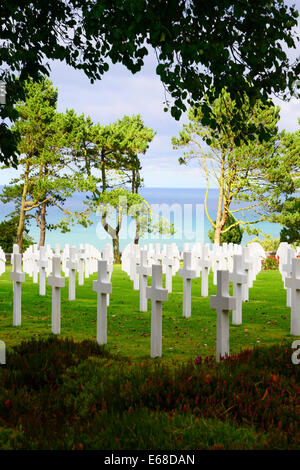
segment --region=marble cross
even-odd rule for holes
[[[152,286],[147,286],[146,295],[151,301],[151,357],[161,357],[162,353],[162,302],[168,300],[168,292],[166,288],[162,288],[162,265],[158,264],[152,264]]]
[[[243,269],[243,255],[233,255],[233,271],[229,273],[229,281],[233,283],[233,295],[236,299],[236,308],[232,312],[232,324],[238,325],[242,324],[242,298],[243,300],[242,291],[242,285],[247,282],[247,276]]]
[[[79,257],[78,276],[78,284],[79,286],[83,286],[84,284],[84,275],[85,257],[85,250],[84,248],[80,248],[79,251]]]
[[[140,311],[142,312],[146,312],[147,310],[147,299],[146,294],[147,282],[148,276],[151,276],[151,271],[152,271],[150,266],[148,266],[147,257],[147,250],[141,250],[140,253],[140,264],[141,265],[137,266],[137,271],[140,277]]]
[[[166,257],[164,259],[165,268],[166,272],[166,287],[169,293],[173,292],[172,291],[172,287],[173,271],[176,264],[175,258],[173,254],[173,249],[172,245],[167,245],[166,253]]]
[[[282,269],[283,279],[284,281],[286,277],[290,277],[292,274],[292,259],[296,257],[296,251],[291,248],[287,248],[286,253],[286,263],[282,263]],[[291,307],[291,290],[292,289],[288,288],[286,289],[287,293],[287,300],[286,305],[287,307]]]
[[[5,267],[6,259],[5,254],[1,247],[0,248],[0,275],[5,272]]]
[[[293,335],[300,336],[300,258],[292,258],[292,269],[291,276],[285,278],[285,287],[290,288],[291,290],[291,313],[290,334]]]
[[[91,274],[90,270],[91,254],[90,246],[89,244],[85,244],[85,265],[84,276],[85,278],[89,278],[90,274]]]
[[[224,357],[225,355],[229,355],[229,311],[236,309],[236,299],[229,296],[229,272],[224,270],[217,271],[217,295],[214,296],[210,296],[210,308],[217,309],[217,336],[216,359],[218,363],[221,357]]]
[[[108,281],[112,280],[111,279],[112,274],[113,270],[113,262],[114,258],[111,252],[110,246],[108,245],[105,246],[102,252],[102,260],[108,261],[107,262],[107,267]],[[109,306],[110,300],[110,298],[108,294],[107,296],[107,306]]]
[[[203,297],[207,297],[208,295],[208,281],[209,271],[211,264],[210,260],[208,257],[208,247],[203,245],[202,249],[201,258],[199,261],[199,265],[201,268],[202,273],[201,276],[201,296]]]
[[[78,262],[76,258],[76,256],[77,252],[76,247],[72,246],[69,250],[69,258],[66,262],[66,268],[68,269],[69,275],[69,299],[70,301],[75,300],[76,296],[76,272],[78,268]]]
[[[37,265],[39,269],[39,294],[43,296],[46,294],[46,269],[48,266],[48,260],[46,247],[42,246],[40,246],[39,254],[39,258],[37,262]]]
[[[130,258],[130,279],[133,281],[134,285],[134,290],[139,290],[139,276],[137,272],[137,267],[139,264],[139,252],[140,248],[137,244],[133,244],[131,247]]]
[[[108,277],[107,260],[98,260],[98,279],[93,281],[93,291],[97,292],[97,343],[102,345],[107,343],[107,296],[112,293],[112,284],[108,281]]]
[[[189,252],[183,252],[183,268],[179,270],[179,276],[183,278],[183,316],[188,319],[191,315],[191,280],[196,278],[197,274],[196,270],[192,269],[192,254],[189,250]]]
[[[14,254],[19,254],[20,252],[20,250],[18,244],[13,244],[13,252],[11,257],[11,261],[12,269],[13,270],[14,255],[13,257]],[[14,286],[13,284],[13,288],[14,290]]]
[[[250,281],[251,275],[252,264],[249,260],[248,255],[249,251],[245,249],[247,247],[243,247],[242,249],[243,263],[243,268],[244,272],[247,276],[247,282],[243,284],[242,290],[243,292],[243,301],[248,301],[249,299],[249,288],[251,284],[251,279]]]
[[[60,255],[54,255],[52,259],[52,275],[48,277],[48,283],[52,288],[52,334],[60,334],[61,318],[61,288],[65,287],[65,279],[61,275],[61,259]]]
[[[38,283],[38,275],[39,273],[38,264],[37,264],[40,258],[39,254],[38,245],[36,244],[34,245],[33,246],[32,260],[33,266],[33,280],[32,282],[36,284]]]
[[[13,253],[13,270],[10,274],[10,278],[13,282],[13,326],[17,326],[21,325],[21,283],[25,281],[25,275],[21,269],[22,255],[18,253]]]

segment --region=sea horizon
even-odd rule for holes
[[[177,243],[179,249],[183,249],[184,242],[192,244],[196,242],[205,243],[210,242],[207,231],[212,227],[206,216],[204,208],[204,200],[206,188],[177,188],[155,187],[144,187],[140,189],[140,194],[149,204],[153,213],[161,209],[167,213],[169,209],[171,222],[174,222],[176,233],[172,236],[160,236],[156,238],[151,233],[140,239],[141,246],[151,243]],[[57,244],[65,245],[66,243],[77,246],[82,243],[89,243],[95,246],[100,250],[108,243],[112,243],[111,237],[106,234],[101,224],[99,215],[91,214],[92,224],[87,229],[75,223],[70,232],[63,233],[59,230],[47,230],[46,237],[46,244],[50,244],[52,248]],[[120,250],[124,249],[126,245],[134,240],[135,232],[135,223],[127,217],[120,232]],[[71,211],[83,208],[84,193],[75,192],[72,197],[67,199],[64,207]],[[210,217],[214,220],[216,215],[218,188],[210,188],[208,195],[207,204]],[[282,227],[278,224],[263,222],[256,225],[259,229],[275,238],[278,238]],[[55,207],[48,207],[47,222],[53,224],[62,218],[59,210]],[[13,211],[13,203],[6,204],[0,203],[0,221],[5,220],[5,216]],[[35,243],[39,243],[39,228],[31,221],[29,234],[34,239]],[[256,236],[249,235],[244,232],[242,246]],[[0,185],[0,192],[4,186]]]

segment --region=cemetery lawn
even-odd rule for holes
[[[182,318],[182,280],[178,275],[173,278],[173,291],[169,296],[169,300],[163,303],[162,342],[162,357],[160,361],[170,363],[177,361],[185,362],[199,355],[204,356],[215,355],[216,327],[216,311],[209,308],[209,297],[204,298],[200,297],[201,287],[201,278],[192,280],[192,310],[190,319]],[[286,295],[279,271],[261,271],[249,292],[249,302],[243,303],[243,324],[236,326],[230,324],[230,353],[236,353],[256,345],[272,345],[285,338],[292,342],[296,337],[289,335],[290,325],[290,308],[286,307]],[[148,312],[144,313],[139,312],[139,291],[133,291],[133,283],[119,265],[115,265],[112,280],[113,289],[108,308],[107,348],[110,352],[134,359],[144,359],[150,356],[150,334],[151,304],[148,300]],[[14,328],[12,322],[13,300],[12,283],[9,279],[9,267],[6,272],[0,278],[0,340],[5,341],[7,347],[13,346],[31,338],[42,338],[51,335],[51,287],[47,286],[46,297],[39,296],[39,287],[26,274],[26,282],[22,284],[22,325]],[[61,338],[72,337],[75,341],[96,340],[97,295],[92,289],[92,280],[96,278],[96,274],[85,280],[84,286],[76,286],[76,301],[68,301],[68,281],[66,277],[66,286],[61,292]],[[217,294],[210,272],[209,283],[209,295]]]
[[[274,449],[300,449],[299,420],[300,367],[291,362],[291,343],[300,337],[289,336],[290,309],[286,307],[285,292],[279,271],[261,271],[249,293],[249,302],[243,304],[243,324],[239,326],[230,325],[230,357],[217,364],[215,360],[216,312],[209,309],[209,298],[200,298],[200,279],[192,280],[192,315],[190,319],[182,318],[182,279],[177,276],[173,279],[173,292],[163,306],[163,358],[150,360],[150,302],[147,314],[139,312],[139,292],[133,290],[132,283],[119,266],[115,266],[112,278],[113,291],[108,309],[108,345],[100,347],[96,342],[96,295],[92,290],[92,277],[85,280],[85,285],[76,289],[77,300],[69,302],[67,285],[62,291],[61,335],[57,337],[51,334],[51,289],[47,286],[47,296],[39,297],[38,286],[27,277],[22,286],[22,326],[12,327],[12,284],[9,278],[9,270],[0,277],[0,339],[7,344],[7,364],[0,367],[0,449],[106,449],[121,450]],[[217,293],[210,274],[210,295]]]

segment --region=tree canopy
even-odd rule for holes
[[[203,127],[203,116],[202,107],[191,108],[189,114],[189,124],[184,124],[178,138],[173,137],[172,141],[174,148],[190,147],[189,151],[185,152],[180,159],[180,163],[185,163],[194,158],[198,159],[206,179],[206,194],[204,202],[207,217],[211,223],[215,233],[214,241],[220,243],[221,235],[229,231],[233,225],[243,225],[250,234],[250,225],[266,220],[276,221],[274,213],[280,208],[283,202],[296,191],[299,184],[299,156],[297,152],[299,136],[295,133],[278,133],[279,108],[266,105],[259,100],[252,106],[247,96],[244,97],[244,104],[240,109],[225,88],[212,104],[214,114],[219,122],[228,115],[243,114],[250,125],[262,123],[268,131],[270,138],[268,142],[260,142],[259,134],[249,137],[247,141],[236,143],[236,137],[239,137],[239,131],[229,120],[225,122],[222,133],[209,123]],[[216,220],[214,223],[209,213],[207,203],[209,187],[213,179],[219,190]],[[235,218],[235,223],[225,227],[229,213]],[[209,145],[209,151],[204,147],[203,142]],[[232,209],[232,203],[239,204],[236,208]]]
[[[297,23],[298,12],[294,6],[287,6],[283,0],[212,0],[208,1],[190,0],[46,0],[18,1],[8,0],[1,3],[0,16],[1,39],[0,60],[1,69],[0,77],[7,85],[7,104],[0,109],[1,118],[17,119],[13,103],[22,96],[22,82],[29,77],[36,79],[49,71],[46,60],[61,60],[73,67],[84,71],[91,81],[100,79],[112,63],[121,63],[133,73],[140,71],[149,48],[154,48],[157,59],[156,70],[171,100],[166,99],[165,107],[177,120],[186,109],[185,98],[191,106],[202,103],[203,97],[213,89],[218,95],[225,86],[235,101],[240,105],[245,91],[253,104],[258,97],[264,101],[273,93],[287,93],[300,71],[299,61],[291,65],[285,49],[296,48],[299,39],[293,31]],[[1,161],[16,161],[17,135],[10,132],[7,124],[2,122],[0,126]],[[254,128],[238,115],[230,123],[240,129],[242,139],[254,133]],[[209,122],[214,126],[220,126],[211,112],[212,94],[203,107],[203,124]],[[268,137],[265,130],[260,127],[259,132],[262,138]]]

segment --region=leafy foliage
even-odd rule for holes
[[[10,219],[0,222],[0,246],[4,251],[6,253],[13,253],[13,246],[17,240],[17,232],[19,219],[16,215],[10,218]],[[35,242],[30,236],[28,228],[25,226],[24,232],[23,245],[24,249],[26,249]]]
[[[284,226],[280,233],[280,241],[285,242],[299,246],[300,244],[300,197],[295,197],[293,198],[289,198],[284,202],[282,210],[279,219],[282,225]]]
[[[225,85],[238,105],[242,102],[241,89],[251,96],[252,104],[259,97],[265,102],[268,96],[292,89],[292,84],[299,73],[300,63],[290,64],[285,49],[296,48],[299,39],[293,31],[297,23],[298,12],[295,7],[288,6],[281,0],[251,2],[227,0],[212,0],[208,2],[177,0],[143,2],[139,0],[100,0],[49,0],[17,1],[7,0],[0,10],[2,46],[0,60],[2,70],[0,77],[7,84],[7,105],[1,108],[1,118],[16,119],[13,102],[22,97],[21,83],[29,77],[36,79],[48,72],[49,64],[45,64],[43,59],[64,61],[71,66],[83,71],[92,81],[100,79],[109,68],[109,63],[121,63],[133,73],[140,71],[150,47],[154,48],[157,58],[156,71],[173,102],[166,100],[165,107],[177,120],[186,109],[185,100],[191,105],[200,105],[206,92],[213,87],[218,95]],[[11,134],[6,124],[1,125],[1,159],[7,162],[14,156],[16,161],[16,135]],[[241,137],[253,134],[253,127],[240,115],[229,117],[231,126],[241,129]],[[211,124],[220,127],[210,109],[211,99],[203,107],[203,125]],[[259,134],[263,138],[268,136],[263,126],[259,126]]]
[[[225,88],[221,95],[211,103],[217,123],[223,123],[223,129],[220,133],[217,124],[213,125],[207,120],[203,125],[203,106],[196,108],[191,108],[189,112],[189,124],[184,124],[178,138],[172,137],[173,148],[179,148],[190,147],[180,159],[180,163],[187,164],[190,160],[195,158],[199,161],[206,180],[206,194],[204,202],[207,217],[215,230],[215,241],[220,243],[220,235],[228,231],[230,227],[223,228],[230,213],[235,219],[234,224],[243,225],[249,234],[256,232],[252,229],[252,225],[265,220],[276,221],[275,211],[279,211],[284,201],[298,189],[299,181],[296,176],[299,172],[298,133],[291,133],[287,136],[285,132],[278,133],[279,109],[259,101],[252,103],[251,99],[245,93],[241,107],[232,99]],[[239,128],[232,124],[229,116],[241,115],[249,125],[258,126],[262,124],[269,134],[268,142],[262,141],[259,133],[255,133],[246,140],[242,140]],[[211,180],[215,182],[219,190],[218,204],[216,222],[211,219],[207,206],[207,199]],[[233,211],[230,207],[234,201],[237,207]],[[209,146],[208,150],[204,147],[204,143]],[[207,103],[210,97],[206,97]]]
[[[257,237],[251,240],[249,243],[251,243],[255,242],[260,243],[265,251],[277,251],[278,248],[281,240],[278,238],[274,238],[269,235],[265,235],[264,238],[260,239]]]
[[[76,343],[71,340],[51,337],[45,340],[25,342],[8,352],[7,365],[0,368],[0,440],[6,449],[158,449],[170,448],[175,449],[246,449],[297,449],[299,445],[299,419],[297,399],[299,392],[299,368],[292,365],[290,342],[266,348],[259,347],[230,356],[217,364],[212,357],[196,357],[194,362],[176,364],[172,367],[148,361],[134,362],[127,358],[112,355],[103,348],[90,341]]]
[[[22,238],[25,222],[30,218],[35,219],[41,231],[40,245],[44,245],[46,228],[54,228],[47,223],[46,218],[47,207],[56,206],[59,210],[64,211],[63,204],[68,196],[72,195],[75,190],[85,190],[89,188],[90,179],[85,179],[80,175],[76,174],[72,179],[66,170],[71,161],[66,152],[68,144],[69,135],[64,132],[64,114],[56,112],[57,92],[53,87],[51,81],[44,77],[38,83],[31,80],[25,81],[25,100],[17,103],[19,117],[12,130],[20,135],[18,147],[20,154],[18,166],[21,171],[20,176],[12,180],[9,185],[4,187],[1,196],[2,203],[13,201],[15,205],[15,213],[19,211],[19,224],[17,232],[17,242],[22,249]],[[86,223],[85,217],[76,214],[72,214],[79,222]]]
[[[223,234],[222,232],[221,234],[221,238],[220,240],[221,244],[224,243],[229,243],[240,244],[242,240],[244,229],[238,225],[235,225],[235,219],[230,215],[232,214],[228,214],[228,217],[225,223],[224,228],[225,229],[229,227],[230,227],[228,231]],[[209,239],[213,244],[214,240],[214,230],[210,229],[208,232],[208,237]]]

